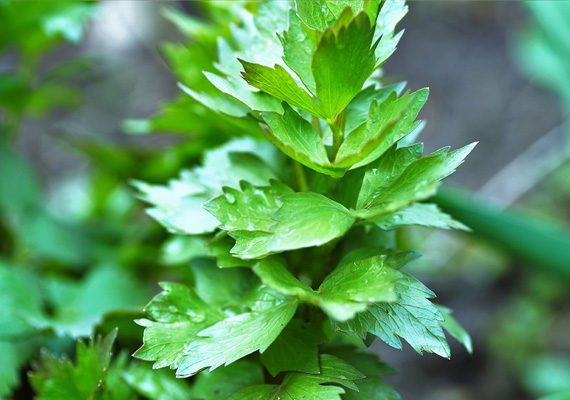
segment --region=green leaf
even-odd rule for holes
[[[243,260],[231,254],[231,250],[235,244],[235,241],[231,238],[224,232],[220,232],[213,240],[208,243],[207,247],[209,256],[216,258],[216,263],[219,268],[248,267],[252,267],[255,261]]]
[[[155,322],[146,319],[136,320],[137,324],[145,327],[143,339],[143,346],[133,355],[137,358],[148,361],[155,361],[153,368],[162,368],[168,366],[176,368],[180,365],[180,358],[187,347],[195,338],[200,331],[224,318],[224,314],[210,306],[197,296],[195,292],[185,286],[173,283],[160,283],[164,291],[156,296],[144,310]]]
[[[264,380],[263,370],[259,363],[248,360],[242,360],[223,368],[219,368],[210,372],[204,371],[198,374],[195,381],[192,386],[193,390],[193,398],[208,400],[225,400],[232,394],[249,386],[262,384]]]
[[[354,97],[358,94],[365,82],[375,69],[374,47],[371,48],[374,31],[366,13],[361,12],[345,27],[340,27],[336,33],[334,29],[326,29],[313,56],[312,69],[316,85],[317,98],[327,120],[332,122],[342,112]],[[347,19],[353,15],[349,8],[342,12],[347,14]]]
[[[400,148],[393,146],[387,151],[377,160],[373,163],[367,166],[360,190],[358,196],[356,207],[358,209],[364,208],[374,197],[374,193],[389,187],[401,175],[408,165],[417,160],[421,157],[423,150],[423,145],[417,144],[411,146]]]
[[[298,298],[302,301],[316,305],[320,305],[320,300],[317,294],[307,285],[301,282],[290,273],[281,262],[274,258],[267,258],[257,264],[253,269],[255,273],[265,285],[283,294]]]
[[[273,68],[240,60],[244,68],[242,75],[246,82],[255,87],[269,94],[282,101],[286,101],[289,105],[297,107],[314,115],[324,119],[325,117],[319,106],[307,91],[298,86],[291,76],[281,65],[277,64]]]
[[[369,352],[359,347],[344,345],[343,346],[325,347],[324,352],[337,357],[347,362],[354,367],[367,376],[373,376],[395,374],[399,371],[378,359],[378,355]],[[358,383],[359,389],[362,381]]]
[[[237,188],[241,180],[246,181],[258,186],[268,185],[270,180],[277,177],[264,159],[275,157],[267,149],[268,144],[261,144],[250,139],[232,140],[223,146],[205,153],[203,165],[190,170],[181,172],[179,179],[170,181],[168,186],[151,185],[141,182],[133,183],[142,194],[142,198],[154,206],[146,212],[173,233],[186,234],[202,234],[214,231],[219,224],[218,220],[203,208],[202,204],[211,199],[222,194],[221,188],[225,186]],[[252,152],[264,156],[263,160]]]
[[[217,95],[200,92],[195,91],[186,86],[179,84],[180,88],[193,99],[212,111],[219,113],[228,115],[232,117],[241,118],[247,116],[250,110],[246,106],[235,101],[230,97],[223,95]],[[263,98],[259,99],[254,96],[254,101],[262,102]],[[162,114],[165,116],[167,110],[165,109]]]
[[[277,376],[280,372],[287,371],[292,371],[303,372],[311,374],[317,374],[321,371],[319,367],[318,346],[326,340],[323,332],[312,324],[303,321],[299,319],[293,319],[275,340],[260,357],[261,362],[273,376]]]
[[[450,351],[442,329],[440,323],[443,319],[442,313],[427,299],[434,297],[434,293],[410,275],[404,273],[404,278],[399,281],[395,289],[400,299],[393,303],[377,303],[371,306],[364,312],[359,314],[352,320],[345,322],[333,322],[336,329],[352,334],[357,333],[363,340],[369,331],[391,346],[400,349],[402,345],[398,336],[404,339],[418,352],[426,351],[434,353],[446,358],[450,358]]]
[[[208,255],[207,243],[207,239],[203,237],[193,236],[173,236],[166,240],[161,247],[160,264],[169,266],[173,266],[186,264],[191,260],[198,257],[203,257]]]
[[[186,377],[191,376],[203,369],[209,367],[211,371],[223,365],[227,365],[258,350],[263,353],[277,337],[293,316],[297,307],[297,302],[293,299],[266,292],[259,301],[263,302],[263,309],[230,317],[198,333],[198,337],[184,350],[177,371],[177,377]]]
[[[305,398],[319,400],[341,400],[340,395],[346,392],[340,385],[341,385],[353,390],[358,390],[353,381],[364,378],[362,374],[349,364],[331,355],[324,354],[320,356],[321,368],[321,373],[317,375],[297,372],[288,373],[279,386],[269,385],[263,385],[251,387],[236,393],[228,398],[228,400],[278,400],[296,400]]]
[[[54,279],[46,280],[46,289],[53,303],[54,312],[52,316],[45,316],[39,317],[33,321],[34,325],[40,328],[52,328],[58,336],[85,337],[92,334],[95,326],[99,324],[107,313],[114,311],[137,309],[143,304],[148,294],[147,290],[133,274],[122,270],[118,266],[108,265],[92,270],[79,284],[60,279]]]
[[[21,156],[14,152],[3,143],[0,143],[0,158],[2,162],[0,165],[0,191],[3,195],[0,198],[0,210],[6,213],[25,212],[31,208],[36,207],[41,197],[41,190],[39,180],[32,169]]]
[[[221,91],[226,94],[237,100],[252,110],[257,111],[271,111],[280,113],[283,112],[280,101],[265,93],[261,93],[257,91],[253,91],[243,80],[231,77],[222,77],[208,72],[204,72],[205,75],[211,83]]]
[[[442,315],[444,319],[441,323],[441,325],[448,333],[462,344],[468,352],[470,354],[472,354],[473,349],[471,337],[465,329],[452,317],[450,309],[440,305],[436,305],[436,306]]]
[[[262,231],[233,231],[228,234],[237,241],[235,245],[231,250],[231,253],[243,260],[247,260],[259,258],[267,255],[271,253],[268,246],[273,235],[274,234]]]
[[[455,171],[477,143],[474,143],[449,153],[448,148],[444,148],[425,157],[419,158],[421,146],[412,146],[399,149],[392,148],[376,161],[368,166],[358,200],[358,210],[352,211],[353,215],[362,218],[369,218],[390,213],[407,206],[416,201],[422,200],[432,196],[440,185],[440,181]]]
[[[77,346],[76,365],[72,364],[68,359],[55,357],[46,352],[42,353],[39,364],[33,364],[33,371],[29,376],[32,385],[38,394],[36,398],[41,400],[62,399],[84,399],[91,398],[95,392],[100,390],[111,360],[111,350],[118,331],[114,330],[104,338],[99,336],[86,345],[80,341]]]
[[[408,92],[397,100],[395,91],[391,94],[381,103],[375,100],[371,103],[366,122],[348,134],[339,149],[335,163],[340,166],[356,168],[366,165],[377,159],[395,143],[414,130],[418,123],[415,120],[419,112],[427,100],[429,90],[423,89],[412,94]]]
[[[337,269],[331,274],[325,278],[318,291],[322,301],[322,307],[334,320],[343,321],[353,318],[356,313],[364,311],[370,303],[379,302],[392,302],[398,299],[396,292],[396,281],[402,277],[401,273],[385,266],[383,260],[383,255],[353,262]]]
[[[346,393],[342,397],[343,400],[397,400],[401,399],[400,395],[387,383],[379,377],[371,376],[373,377],[368,377],[358,382],[358,392],[351,391]]]
[[[172,371],[166,370],[153,370],[142,364],[132,364],[126,371],[122,371],[121,376],[123,380],[139,394],[145,398],[151,400],[184,400],[191,399],[191,388],[185,381],[177,379]]]
[[[346,208],[322,195],[309,192],[304,192],[281,196],[283,206],[272,218],[279,223],[273,227],[273,234],[268,245],[269,251],[275,252],[321,245],[341,236],[348,231],[355,221]]]
[[[243,269],[220,269],[214,263],[209,260],[197,260],[192,263],[190,267],[194,277],[194,288],[199,297],[212,306],[222,309],[226,307],[241,304],[243,295],[254,286],[253,280],[254,276],[249,270]]]
[[[298,15],[304,23],[311,28],[323,31],[329,26],[333,25],[335,21],[335,16],[328,7],[325,0],[295,0]]]
[[[379,66],[391,56],[395,50],[398,43],[403,33],[403,31],[397,34],[394,34],[396,26],[405,15],[407,14],[408,10],[405,0],[393,0],[383,2],[383,4],[377,19],[377,23],[374,37],[374,41],[381,39],[375,51],[376,61],[376,65]]]
[[[253,288],[247,297],[243,298],[244,288],[236,279],[229,278],[243,275],[246,271],[233,269],[227,270],[212,269],[219,272],[213,275],[201,276],[195,273],[196,292],[182,285],[165,283],[161,284],[164,291],[156,297],[145,310],[154,321],[143,319],[135,322],[145,327],[143,346],[134,354],[138,358],[149,361],[155,361],[154,368],[170,367],[177,370],[177,377],[187,377],[193,375],[210,366],[211,371],[223,365],[227,365],[257,350],[263,352],[275,339],[293,316],[297,306],[297,301],[287,296],[283,296],[266,288]],[[222,301],[213,301],[216,294],[227,297]],[[223,293],[231,287],[236,294]],[[205,273],[206,265],[201,272]],[[213,280],[217,275],[218,281]]]
[[[87,3],[59,3],[52,11],[44,15],[42,19],[42,27],[45,33],[49,36],[56,36],[61,35],[68,41],[76,44],[82,39],[84,27],[96,10],[95,5]]]
[[[289,25],[288,30],[283,32],[283,34],[280,38],[284,53],[283,60],[297,75],[311,94],[316,94],[316,86],[311,67],[313,55],[316,49],[316,44],[309,36],[312,32],[308,28],[299,18],[295,10],[291,9],[289,12]]]
[[[380,228],[386,230],[390,230],[410,225],[414,225],[437,228],[444,229],[451,229],[470,230],[465,225],[455,220],[449,215],[441,211],[435,204],[420,203],[416,203],[409,207],[394,213],[372,218],[368,220]]]
[[[388,86],[379,88],[374,85],[368,86],[360,91],[358,95],[351,101],[347,107],[347,115],[345,128],[345,132],[351,132],[359,126],[367,121],[371,106],[374,100],[376,100],[377,104],[382,104],[392,92],[396,92],[396,95],[400,95],[406,85],[405,81]]]
[[[378,256],[384,256],[383,262],[387,266],[394,269],[398,269],[401,268],[408,263],[420,257],[420,254],[416,252],[402,251],[396,251],[396,250],[379,247],[361,247],[348,253],[342,258],[337,267],[339,269],[351,263],[373,257]]]
[[[28,353],[37,351],[34,345],[30,347],[29,342],[20,340],[12,342],[0,340],[0,354],[2,354],[2,361],[0,364],[0,399],[9,398],[14,388],[16,388],[20,382],[20,369],[30,355]]]
[[[321,138],[310,123],[303,118],[290,107],[284,103],[283,107],[286,112],[282,115],[271,113],[263,113],[262,116],[264,120],[268,125],[270,129],[263,131],[268,140],[274,144],[287,155],[302,164],[318,172],[337,177],[344,175],[344,169],[331,166],[325,147]]]
[[[17,338],[26,334],[33,330],[30,325],[30,319],[36,318],[42,313],[42,305],[39,285],[36,277],[16,266],[10,265],[0,261],[0,340]]]
[[[245,181],[240,181],[240,191],[229,187],[223,187],[224,194],[206,203],[203,207],[218,219],[222,224],[220,228],[227,231],[245,230],[246,231],[270,231],[271,226],[276,224],[271,217],[281,206],[280,196],[294,192],[289,187],[277,181],[272,180],[269,186],[256,187]]]
[[[380,0],[324,0],[328,8],[333,14],[338,19],[345,7],[350,7],[352,11],[356,14],[359,10],[365,10],[368,14],[373,24],[375,20],[381,2]]]
[[[210,193],[202,194],[191,191],[191,184],[186,174],[182,174],[179,180],[171,180],[168,187],[147,184],[136,180],[133,184],[142,195],[142,199],[152,204],[154,207],[146,210],[148,215],[165,227],[172,233],[185,234],[191,235],[209,233],[215,230],[219,223],[215,218],[202,208],[202,204],[212,198]]]
[[[281,293],[298,298],[300,300],[320,307],[335,320],[343,321],[352,318],[356,313],[364,311],[372,303],[382,301],[394,301],[398,299],[395,291],[396,281],[402,277],[401,273],[385,266],[383,262],[384,256],[378,256],[349,263],[337,269],[325,278],[318,291],[314,291],[308,286],[298,280],[276,259],[266,259],[257,264],[254,268],[254,272],[259,276],[263,283]]]

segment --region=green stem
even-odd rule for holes
[[[293,165],[295,178],[299,191],[304,192],[310,191],[309,190],[304,170],[303,171],[303,166],[298,162],[297,161],[293,161]]]
[[[337,117],[333,123],[327,121],[331,130],[333,134],[332,162],[334,162],[336,158],[339,149],[344,140],[344,135],[346,120],[347,109],[345,108]]]

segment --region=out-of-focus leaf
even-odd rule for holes
[[[442,327],[452,336],[462,344],[468,352],[468,353],[472,354],[473,349],[472,344],[471,338],[468,333],[451,315],[451,311],[450,309],[440,305],[436,305],[442,315],[444,319],[441,323]]]
[[[80,341],[77,346],[76,365],[72,364],[68,359],[54,356],[46,352],[42,354],[40,363],[34,365],[34,370],[29,377],[33,386],[38,393],[37,398],[42,400],[90,398],[96,392],[101,389],[103,381],[111,360],[111,349],[117,334],[116,329],[104,338],[99,336],[86,345]]]

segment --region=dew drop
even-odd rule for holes
[[[235,199],[236,200],[234,195],[230,193],[226,193],[225,196],[228,202],[231,204],[235,203]]]

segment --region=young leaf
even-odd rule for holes
[[[273,376],[277,376],[280,372],[287,371],[305,372],[311,374],[316,374],[320,373],[318,351],[318,345],[324,342],[325,337],[322,331],[313,325],[298,319],[293,319],[287,326],[279,336],[267,349],[260,357],[261,362]]]
[[[283,60],[299,77],[311,94],[316,94],[316,86],[311,68],[312,58],[316,48],[316,43],[308,36],[312,33],[308,28],[300,19],[295,10],[291,9],[289,12],[289,25],[288,30],[283,32],[283,34],[280,38],[284,53]]]
[[[204,208],[218,219],[222,224],[220,228],[227,231],[245,230],[248,231],[270,231],[271,226],[276,224],[271,217],[281,206],[280,196],[287,194],[294,193],[290,188],[272,179],[270,186],[257,187],[245,181],[240,182],[240,191],[229,187],[223,188],[224,194],[204,204]]]
[[[363,205],[361,209],[353,211],[353,215],[362,218],[369,218],[390,213],[407,206],[415,201],[419,201],[432,196],[440,185],[440,181],[455,171],[474,147],[476,143],[448,153],[448,148],[442,149],[423,158],[412,161],[416,154],[407,154],[403,157],[398,157],[398,153],[402,154],[407,148],[398,149],[387,154],[368,166],[358,202]],[[395,172],[403,171],[399,175]],[[411,150],[415,153],[413,145]]]
[[[332,122],[342,112],[354,97],[358,94],[365,82],[375,69],[374,47],[371,48],[374,31],[366,13],[362,12],[353,18],[348,26],[342,27],[336,32],[332,29],[326,29],[314,54],[312,64],[312,69],[316,87],[317,98],[327,120]],[[352,16],[352,11],[348,8],[342,12],[347,14],[347,18]]]
[[[323,354],[320,358],[321,370],[320,374],[309,374],[297,372],[288,373],[281,384],[277,386],[271,385],[263,385],[250,387],[234,394],[227,399],[230,400],[271,400],[275,399],[288,400],[296,400],[305,398],[309,399],[336,400],[341,400],[340,395],[346,392],[340,385],[344,386],[352,390],[359,390],[353,381],[365,378],[362,374],[349,364],[331,355]]]
[[[359,314],[352,320],[344,322],[333,322],[336,329],[352,334],[357,333],[363,340],[369,331],[391,346],[400,349],[402,345],[398,336],[404,339],[418,352],[426,351],[435,353],[443,357],[449,358],[450,352],[446,339],[440,324],[443,319],[441,312],[427,299],[434,297],[434,293],[410,275],[404,273],[404,278],[399,281],[396,290],[400,300],[393,303],[377,303],[371,306],[364,312]]]
[[[382,104],[392,92],[395,92],[398,97],[405,87],[406,83],[405,82],[401,82],[389,86],[378,88],[374,85],[368,86],[360,91],[358,95],[351,101],[347,107],[347,118],[345,127],[345,131],[350,133],[359,126],[367,121],[371,106],[374,100],[379,104]]]
[[[41,355],[40,363],[32,365],[34,370],[29,376],[32,385],[38,394],[37,398],[42,400],[90,398],[101,387],[110,363],[112,347],[118,331],[114,330],[104,338],[100,336],[92,340],[87,345],[79,341],[77,346],[76,365],[72,364],[67,358],[60,359],[45,352]]]
[[[309,192],[303,192],[282,196],[283,206],[272,218],[279,223],[272,228],[274,233],[268,244],[268,250],[272,252],[282,251],[321,245],[343,235],[353,225],[355,218],[351,216],[346,208],[322,195]]]
[[[398,179],[408,165],[417,160],[421,157],[423,150],[423,145],[417,144],[408,147],[400,148],[393,146],[389,149],[377,160],[373,163],[367,166],[360,190],[358,196],[356,208],[361,209],[365,207],[374,196],[374,192],[387,188]]]
[[[392,230],[403,226],[414,225],[437,228],[444,229],[451,229],[470,230],[463,224],[455,220],[449,215],[441,211],[435,204],[420,203],[416,203],[409,207],[393,213],[369,219],[368,221],[373,223],[380,228],[386,230]]]
[[[242,75],[246,82],[280,100],[284,101],[309,113],[324,119],[325,116],[318,105],[308,92],[301,88],[297,84],[291,76],[281,65],[277,64],[272,68],[240,60],[244,68]]]
[[[284,102],[283,108],[286,110],[282,116],[274,113],[263,113],[262,116],[264,120],[268,125],[270,129],[263,131],[268,139],[287,155],[302,164],[318,172],[338,177],[344,173],[344,169],[336,169],[331,166],[325,147],[321,138],[310,123],[303,118]]]
[[[333,25],[335,21],[335,16],[328,7],[325,0],[296,0],[296,9],[299,16],[308,27],[322,31],[323,31],[328,27]]]
[[[404,31],[394,34],[396,26],[400,21],[408,12],[408,8],[404,0],[392,0],[383,2],[383,4],[377,19],[377,23],[374,37],[374,41],[381,39],[375,51],[376,61],[376,65],[379,66],[393,54],[400,39]]]
[[[417,126],[416,117],[427,100],[428,90],[424,89],[412,94],[408,92],[397,100],[395,92],[391,94],[381,103],[372,100],[366,122],[348,134],[339,149],[335,163],[339,166],[350,166],[354,169],[368,164],[377,159],[394,144],[412,131]]]

